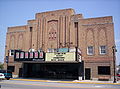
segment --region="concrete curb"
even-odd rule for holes
[[[13,80],[26,81],[30,81],[43,82],[50,82],[63,83],[74,83],[87,84],[109,84],[116,85],[120,85],[120,83],[105,83],[99,82],[95,82],[89,81],[91,82],[78,81],[60,81],[48,80],[40,80],[28,79],[10,79]]]

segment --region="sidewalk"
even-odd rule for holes
[[[76,80],[72,82],[84,83],[97,84],[115,84],[120,85],[120,81],[118,81],[115,83],[112,82],[114,81],[100,81],[90,80],[86,80],[78,81],[80,80]]]
[[[101,81],[87,80],[80,80],[82,81],[76,80],[56,80],[42,79],[29,79],[17,78],[13,78],[15,79],[10,79],[12,80],[25,81],[30,81],[43,82],[50,82],[63,83],[75,83],[88,84],[107,84],[120,85],[120,81],[118,81],[115,83],[112,82],[114,81]]]

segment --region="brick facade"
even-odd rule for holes
[[[13,49],[20,49],[24,51],[27,51],[32,48],[33,49],[37,50],[41,49],[45,51],[46,53],[48,48],[54,48],[73,47],[79,47],[82,53],[82,60],[84,60],[84,67],[87,68],[91,68],[91,79],[98,79],[101,77],[109,77],[109,79],[111,79],[113,74],[113,65],[112,46],[116,45],[115,44],[114,39],[114,26],[112,16],[101,17],[95,18],[83,18],[82,14],[75,14],[75,11],[72,9],[65,9],[63,10],[49,11],[47,12],[37,13],[34,20],[28,20],[28,21],[27,25],[23,26],[8,27],[8,29],[6,37],[6,43],[5,56],[8,56],[8,50]],[[18,62],[14,62],[14,58],[13,57],[9,57],[9,61],[8,66],[15,66],[15,70],[14,74],[18,76],[19,70],[17,69],[21,68],[22,64],[23,63]],[[98,75],[98,66],[110,66],[111,72],[111,74],[106,76],[102,75]],[[93,55],[88,55],[87,52],[87,47],[89,46],[93,46],[94,51]],[[106,46],[106,54],[102,55],[100,53],[100,46],[101,46],[104,45]],[[4,63],[4,66],[6,70],[6,63]]]

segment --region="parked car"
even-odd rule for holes
[[[4,79],[5,77],[3,73],[0,73],[0,80]]]
[[[8,80],[11,78],[12,78],[12,72],[8,70],[0,70],[1,77],[3,73],[4,77],[5,78]]]
[[[120,77],[120,73],[117,73],[117,77]]]

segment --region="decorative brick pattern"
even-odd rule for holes
[[[33,20],[28,20],[28,24],[24,26],[8,27],[8,29],[6,39],[6,50],[5,48],[6,53],[5,56],[8,56],[8,50],[13,49],[20,49],[24,51],[28,51],[31,48],[36,50],[41,49],[45,51],[46,53],[48,48],[52,48],[71,47],[79,46],[77,47],[81,49],[82,56],[82,60],[84,60],[85,66],[83,67],[87,68],[91,68],[91,78],[100,78],[103,76],[98,76],[97,71],[97,66],[101,65],[106,66],[110,66],[111,70],[111,75],[106,77],[111,77],[113,74],[113,66],[112,59],[113,61],[112,52],[112,46],[115,44],[114,39],[114,32],[112,16],[102,17],[94,18],[90,18],[84,19],[82,15],[83,14],[75,14],[73,9],[65,9],[63,10],[59,10],[46,12],[38,13],[35,15],[35,19]],[[11,62],[7,65],[15,65],[15,70],[14,74],[18,75],[19,73],[18,69],[21,67],[21,63],[14,62],[13,58],[11,57],[10,56],[9,62]],[[102,44],[103,45],[107,46],[107,54],[103,55],[100,54],[99,49],[99,48]],[[87,55],[87,47],[89,46],[93,46],[94,48],[94,54],[92,55]],[[78,22],[78,29],[75,28],[75,23]],[[32,31],[30,31],[30,27],[32,27]],[[6,63],[3,64],[5,64],[4,66],[6,69]]]

